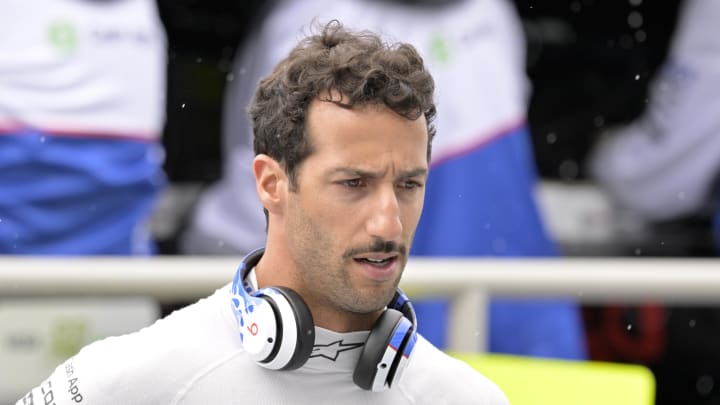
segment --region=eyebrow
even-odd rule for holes
[[[385,172],[379,171],[372,171],[349,167],[341,167],[331,170],[329,175],[336,175],[336,174],[373,179],[382,177]],[[427,168],[422,167],[400,172],[397,178],[409,178],[421,176],[425,176],[429,173]]]

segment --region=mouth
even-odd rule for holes
[[[374,254],[366,254],[353,257],[354,262],[360,264],[360,267],[369,278],[375,281],[386,281],[390,279],[394,279],[399,268],[400,256],[396,253],[394,254],[380,253]]]

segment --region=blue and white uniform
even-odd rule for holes
[[[0,254],[146,254],[152,251],[148,220],[156,195],[165,182],[162,167],[164,157],[160,139],[165,117],[166,37],[153,0],[90,1],[86,0],[6,0],[2,4],[0,46]]]
[[[409,42],[418,48],[436,81],[437,129],[424,210],[415,238],[412,254],[439,256],[552,256],[558,253],[541,220],[534,195],[537,178],[526,119],[529,83],[525,73],[524,38],[512,4],[503,0],[467,0],[423,5],[389,1],[351,0],[282,1],[240,49],[225,105],[226,166],[223,179],[201,198],[185,246],[190,253],[216,253],[241,252],[263,243],[265,221],[259,200],[247,196],[254,194],[255,186],[250,162],[253,158],[251,125],[244,111],[260,78],[268,74],[310,28],[313,18],[322,23],[336,18],[351,29],[370,29],[393,41]],[[584,335],[576,302],[564,300],[492,300],[490,317],[490,350],[495,352],[568,358],[585,358]],[[429,327],[446,321],[445,305],[415,302],[421,332],[440,348],[445,346],[445,328]]]

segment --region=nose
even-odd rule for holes
[[[370,236],[382,239],[388,241],[399,241],[402,234],[403,227],[400,215],[400,207],[394,187],[389,186],[378,190],[374,203],[370,207],[370,215],[367,224],[367,230]]]

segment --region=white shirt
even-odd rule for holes
[[[35,403],[124,405],[237,404],[465,404],[506,405],[508,400],[496,385],[464,363],[448,356],[420,336],[403,378],[393,387],[381,392],[364,391],[353,383],[352,374],[363,343],[369,332],[337,333],[316,327],[315,351],[305,365],[294,371],[272,371],[255,364],[242,348],[230,302],[230,285],[218,290],[211,296],[172,314],[151,326],[133,334],[108,338],[89,345],[56,369],[54,373],[17,404]]]

